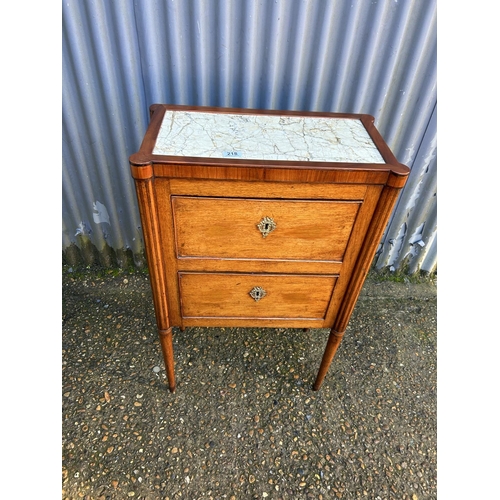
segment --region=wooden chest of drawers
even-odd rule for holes
[[[406,181],[410,169],[398,162],[376,129],[370,115],[292,112],[154,105],[150,109],[151,121],[139,151],[130,157],[131,172],[135,180],[153,294],[154,305],[170,390],[176,390],[171,328],[195,326],[240,326],[245,327],[328,328],[332,329],[313,389],[319,389],[342,338],[367,273],[399,192]]]

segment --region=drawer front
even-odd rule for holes
[[[323,261],[341,261],[343,257],[361,202],[356,201],[290,200],[270,200],[173,196],[172,200],[177,256],[184,257],[242,259],[269,259]]]
[[[336,276],[247,274],[213,273],[179,273],[182,316],[186,318],[216,318],[285,318],[324,319],[337,278]]]

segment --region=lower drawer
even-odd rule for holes
[[[263,318],[324,319],[337,278],[336,276],[314,275],[281,275],[259,274],[203,273],[179,272],[179,280],[181,303],[181,313],[184,318]]]

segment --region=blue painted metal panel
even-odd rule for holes
[[[344,1],[332,0],[64,0],[63,4],[63,250],[90,242],[99,252],[128,250],[141,263],[143,246],[139,215],[128,165],[128,156],[137,150],[147,126],[149,104],[157,103],[369,113],[376,117],[376,125],[399,160],[412,168],[412,174],[376,257],[377,268],[435,271],[437,237],[435,199],[436,155],[435,138],[436,80],[436,0]],[[411,243],[421,233],[421,241]]]

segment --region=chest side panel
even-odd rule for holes
[[[337,314],[349,285],[352,276],[359,257],[365,247],[373,244],[367,240],[367,232],[373,219],[377,214],[378,205],[381,195],[383,186],[368,186],[367,192],[353,227],[352,234],[347,248],[345,254],[340,273],[329,307],[325,320],[324,327],[332,327],[335,321]]]

